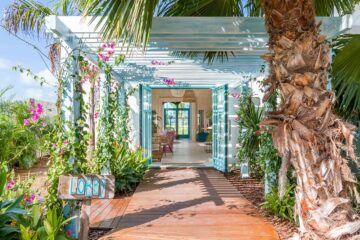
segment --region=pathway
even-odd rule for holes
[[[225,179],[223,175],[214,170],[188,169],[150,170],[145,179],[139,186],[124,210],[120,207],[115,211],[120,214],[115,214],[110,211],[107,215],[113,214],[107,222],[113,222],[116,218],[116,228],[101,239],[136,240],[229,240],[237,239],[248,240],[257,239],[261,240],[278,239],[278,236],[272,225],[259,215],[254,207]]]

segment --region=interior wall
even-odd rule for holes
[[[196,102],[191,103],[191,129],[190,134],[191,140],[196,140],[196,134],[198,130],[197,127],[197,114],[199,110],[204,110],[205,115],[204,122],[204,126],[208,125],[209,121],[206,117],[206,112],[212,110],[212,89],[192,89],[195,94]],[[173,96],[170,89],[152,89],[152,109],[157,112],[157,113],[162,119],[159,123],[159,127],[160,131],[164,129],[163,122],[164,124],[164,119],[163,112],[164,114],[163,103],[166,102],[177,102],[175,101],[181,102],[183,98],[178,98]]]

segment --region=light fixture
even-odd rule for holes
[[[172,96],[176,97],[180,98],[178,97],[183,97],[185,93],[185,89],[170,89]]]

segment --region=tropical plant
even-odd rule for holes
[[[270,193],[265,196],[265,201],[261,205],[262,207],[266,209],[271,213],[281,218],[288,219],[286,220],[294,221],[294,211],[295,201],[294,192],[295,186],[293,185],[288,185],[285,192],[284,197],[280,198],[276,188],[272,189]]]
[[[34,101],[30,101],[30,103],[9,101],[0,101],[0,144],[3,146],[0,151],[0,162],[5,162],[10,166],[19,166],[29,168],[37,161],[37,152],[44,149],[42,147],[46,137],[45,137],[48,131],[51,127],[50,120],[40,117],[43,111],[41,103],[37,105],[41,108],[37,108]],[[32,114],[31,111],[35,111],[36,114]]]
[[[238,159],[245,161],[250,160],[254,160],[256,153],[259,149],[260,139],[259,140],[260,130],[260,123],[264,116],[264,112],[263,108],[256,107],[252,100],[251,93],[250,95],[242,94],[239,100],[239,109],[237,113],[237,120],[239,128],[239,135],[238,139],[241,146],[238,153]]]
[[[115,184],[117,192],[121,192],[132,191],[136,186],[143,178],[145,173],[148,168],[147,159],[144,159],[142,150],[140,149],[134,151],[130,150],[126,144],[122,143],[116,144],[115,151],[115,159],[110,163],[111,168],[111,172],[115,177]]]
[[[20,231],[16,225],[22,215],[27,214],[26,210],[22,209],[20,206],[23,199],[23,195],[14,200],[12,199],[7,200],[3,200],[2,197],[5,191],[5,187],[6,183],[7,175],[5,168],[3,166],[0,170],[0,239],[16,239],[17,233]]]

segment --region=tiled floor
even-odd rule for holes
[[[243,197],[231,183],[219,172],[209,169],[177,169],[157,170],[153,169],[149,171],[124,209],[123,207],[115,208],[118,204],[107,203],[107,207],[101,209],[102,214],[97,217],[98,222],[102,220],[107,223],[116,222],[116,228],[100,239],[105,240],[211,240],[275,240],[279,238],[273,226],[267,222],[257,211],[255,207]],[[117,213],[111,215],[112,211]]]
[[[205,153],[205,144],[203,143],[196,142],[189,140],[182,139],[178,140],[174,143],[174,153],[166,153],[163,158],[161,162],[153,162],[153,166],[171,167],[172,166],[180,167],[195,166],[212,166],[212,162],[211,153]]]

